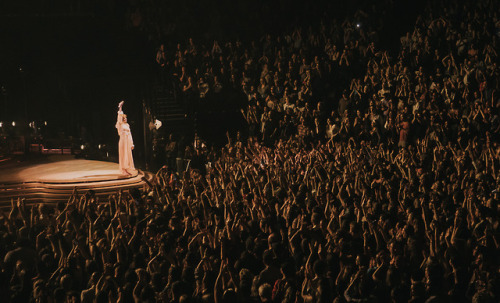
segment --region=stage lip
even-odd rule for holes
[[[113,162],[79,159],[69,156],[59,156],[53,157],[49,156],[45,158],[19,162],[12,161],[0,164],[0,207],[10,207],[10,199],[25,198],[28,203],[67,201],[76,187],[80,194],[89,190],[93,190],[97,196],[103,197],[122,190],[129,190],[133,188],[142,188],[147,185],[145,179],[151,181],[153,174],[137,169],[130,175],[122,175],[119,170],[119,165]]]

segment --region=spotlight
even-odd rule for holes
[[[157,130],[162,126],[162,122],[160,120],[156,119],[154,124]]]
[[[83,145],[81,145],[81,150],[84,150],[85,148],[85,146]]]
[[[0,122],[0,128],[3,127],[3,122]]]
[[[47,121],[46,122],[45,120],[44,125],[47,126]]]
[[[16,126],[16,122],[14,120],[12,123],[13,128],[14,127]]]
[[[100,143],[98,146],[98,149],[101,149],[102,145]]]
[[[360,28],[361,24],[359,23],[357,23],[356,26],[358,28]]]

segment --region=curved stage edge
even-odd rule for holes
[[[0,208],[10,208],[11,199],[24,198],[27,205],[42,203],[49,204],[68,201],[75,187],[80,195],[92,189],[101,200],[118,191],[145,187],[147,183],[145,179],[149,181],[153,178],[151,173],[138,170],[130,176],[124,176],[119,173],[119,167],[117,163],[91,160],[77,159],[72,156],[53,155],[24,161],[11,160],[0,162]]]

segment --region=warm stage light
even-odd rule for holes
[[[0,128],[3,127],[3,122],[0,122]]]
[[[85,148],[85,146],[83,145],[81,145],[81,150],[84,150]]]
[[[162,122],[160,120],[156,119],[154,124],[157,130],[162,126]]]
[[[17,126],[16,125],[15,121],[13,121],[12,124],[13,127]]]

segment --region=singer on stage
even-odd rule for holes
[[[122,108],[124,101],[121,101],[118,106],[118,113],[116,126],[118,133],[120,137],[118,151],[119,149],[119,166],[121,174],[126,175],[131,175],[135,170],[132,153],[134,146],[129,124],[127,122],[127,116],[123,113]]]

